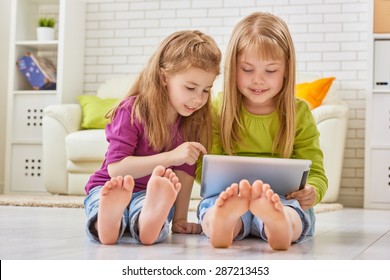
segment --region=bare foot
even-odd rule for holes
[[[290,208],[293,216],[294,212],[298,215],[291,207],[284,207],[280,200],[279,195],[273,192],[273,191],[268,184],[264,184],[258,180],[252,184],[251,199],[249,208],[252,214],[264,222],[265,230],[270,246],[275,250],[287,250],[290,246],[293,240],[293,227],[292,218],[290,215]]]
[[[202,223],[202,226],[205,233],[210,239],[212,245],[217,248],[226,248],[230,246],[237,235],[238,235],[242,228],[242,222],[241,217],[249,208],[249,202],[251,190],[250,184],[247,180],[243,180],[238,184],[233,184],[220,194],[214,206],[206,213]]]
[[[97,220],[97,227],[99,239],[103,244],[110,245],[115,244],[118,239],[120,229],[124,210],[128,205],[131,199],[134,186],[134,179],[130,176],[126,176],[123,178],[120,175],[106,182],[104,186],[101,188],[99,210]]]
[[[153,171],[147,186],[145,201],[140,214],[138,223],[139,227],[139,234],[141,243],[148,245],[153,244],[157,238],[168,216],[169,212],[175,201],[178,193],[180,191],[181,185],[178,178],[171,169],[164,170],[166,169],[162,166],[157,166]]]

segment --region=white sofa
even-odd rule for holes
[[[104,129],[81,130],[82,111],[79,104],[50,105],[44,109],[43,126],[43,167],[44,185],[48,192],[57,194],[84,195],[84,187],[90,175],[101,166],[108,144],[105,139]],[[332,87],[323,104],[312,111],[321,134],[320,139],[321,146],[324,152],[325,168],[329,182],[329,188],[323,202],[333,202],[337,200],[339,191],[342,170],[347,124],[348,106],[338,98]],[[101,85],[97,92],[98,97],[120,97],[124,96],[134,79],[131,75],[112,79]],[[317,76],[302,74],[297,77],[298,82],[316,80]],[[195,185],[193,192],[193,197],[199,196],[199,186]],[[213,88],[220,89],[220,80],[217,80]]]
[[[82,116],[82,110],[80,104],[69,104],[51,105],[45,108],[42,124],[43,159],[42,157],[44,185],[47,191],[56,194],[85,195],[84,187],[91,174],[101,167],[108,145],[105,136],[104,129],[92,129],[84,130],[81,128]],[[97,91],[97,96],[103,98],[122,98],[127,92],[134,80],[134,76],[125,76],[111,79],[101,85]]]

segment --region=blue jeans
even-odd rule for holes
[[[291,207],[296,210],[300,217],[302,222],[302,226],[303,230],[300,236],[296,242],[300,242],[313,235],[315,228],[315,217],[313,207],[307,210],[303,210],[297,200],[294,199],[288,200],[283,197],[280,197],[281,201],[283,205]],[[243,229],[241,232],[234,240],[240,240],[250,235],[253,235],[259,237],[267,242],[267,238],[264,231],[264,223],[260,219],[256,217],[249,211],[248,211],[242,215],[241,218],[243,225]],[[214,204],[219,195],[208,198],[204,198],[199,204],[197,212],[197,216],[200,222],[202,222],[205,214]]]
[[[131,200],[129,204],[125,209],[123,213],[121,226],[118,240],[122,237],[128,228],[132,237],[140,243],[139,233],[138,226],[138,221],[139,215],[143,205],[145,199],[146,191],[140,191],[132,194]],[[92,189],[84,201],[84,206],[87,217],[86,232],[89,239],[93,241],[100,242],[97,230],[96,230],[95,226],[97,219],[99,207],[101,186]],[[174,208],[172,208],[165,222],[155,243],[161,242],[165,240],[169,233],[169,225],[173,218]]]

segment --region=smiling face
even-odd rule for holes
[[[209,99],[212,86],[217,74],[214,72],[208,72],[198,68],[188,68],[190,69],[171,75],[165,74],[163,79],[165,87],[166,86],[171,107],[170,114],[171,120],[174,121],[178,114],[185,117],[189,116],[196,111],[203,107]]]
[[[274,97],[282,90],[286,66],[283,60],[262,60],[257,53],[252,50],[248,50],[237,56],[237,88],[243,96],[243,103],[245,107],[250,113],[257,114],[269,114],[273,112],[275,107]]]

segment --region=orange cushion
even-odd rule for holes
[[[320,106],[332,84],[336,77],[330,77],[328,78],[323,78],[316,80],[312,82],[301,83],[296,85],[296,96],[301,99],[305,100],[309,104],[310,110]]]

